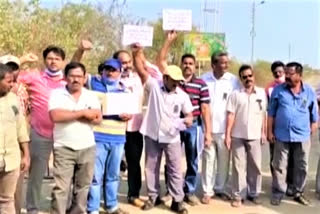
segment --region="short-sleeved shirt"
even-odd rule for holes
[[[17,96],[11,92],[4,96],[5,97],[0,97],[0,157],[2,166],[4,162],[5,171],[10,171],[16,169],[20,166],[20,160],[21,156],[19,144],[20,143],[29,141],[29,135],[27,129],[26,121],[24,115],[20,109],[20,105]]]
[[[49,116],[48,109],[48,103],[50,94],[53,89],[59,88],[66,85],[63,75],[56,77],[51,77],[45,72],[24,72],[19,74],[18,81],[19,81],[27,85],[28,91],[30,96],[31,108],[31,127],[35,130],[37,134],[47,138],[52,138],[54,125]]]
[[[234,124],[232,128],[231,135],[232,137],[245,139],[252,140],[261,139],[262,129],[264,120],[266,117],[267,102],[267,98],[264,89],[255,86],[253,93],[249,94],[246,92],[244,88],[239,89],[232,92],[228,100],[227,105],[227,112],[234,113],[235,117],[234,120]]]
[[[55,123],[54,126],[53,136],[54,142],[54,147],[65,147],[70,148],[74,150],[79,150],[87,148],[95,145],[93,130],[93,126],[91,124],[78,121],[74,119],[74,121]],[[96,109],[101,110],[100,103],[96,95],[92,92],[84,88],[82,88],[81,94],[78,100],[75,100],[74,98],[65,87],[52,90],[49,101],[49,111],[56,109],[68,110],[73,111],[88,109]]]
[[[215,77],[212,71],[211,71],[202,75],[201,77],[207,85],[209,90],[211,110],[212,122],[212,133],[216,134],[221,133],[225,133],[226,125],[226,106],[228,98],[233,91],[240,88],[240,84],[237,77],[229,72],[224,73],[222,77],[218,79]]]
[[[168,92],[164,86],[159,85],[159,82],[153,78],[149,76],[145,84],[145,90],[147,90],[148,102],[147,110],[145,115],[143,121],[140,131],[143,135],[150,137],[152,139],[161,143],[176,143],[180,142],[180,134],[179,130],[175,128],[175,125],[181,121],[180,116],[181,112],[184,114],[188,114],[192,112],[193,108],[189,97],[183,90],[177,87],[175,91]]]
[[[309,140],[311,131],[310,127],[311,123],[314,123],[318,121],[318,109],[317,104],[316,95],[314,91],[310,85],[302,83],[301,87],[301,91],[297,94],[293,94],[289,87],[285,82],[275,88],[272,93],[268,108],[268,116],[273,117],[274,119],[274,134],[277,140],[284,142],[305,142]]]
[[[195,120],[199,120],[201,115],[201,104],[205,103],[209,104],[210,100],[208,88],[206,83],[201,79],[197,78],[193,76],[190,82],[183,83],[180,88],[189,95],[191,102],[193,106],[193,112],[192,112],[194,121]]]

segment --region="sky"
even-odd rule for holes
[[[320,70],[320,0],[265,0],[263,4],[260,4],[261,0],[256,0],[255,13],[255,30],[256,34],[255,41],[255,60],[265,60],[270,61],[281,60],[286,63],[290,61],[297,61],[303,64],[307,64]],[[251,58],[251,38],[250,33],[252,26],[252,4],[253,0],[125,0],[127,4],[125,12],[135,18],[141,18],[148,21],[156,20],[162,16],[162,9],[192,9],[193,25],[197,26],[200,30],[208,32],[221,32],[226,34],[226,42],[229,54],[240,61],[249,63]],[[214,9],[215,13],[204,15],[203,10],[206,1],[207,8]],[[58,1],[50,0],[42,0],[42,4],[46,6],[53,4]],[[80,2],[80,0],[69,0],[72,2]],[[104,2],[111,2],[111,0],[104,0]],[[67,0],[62,1],[67,3]]]

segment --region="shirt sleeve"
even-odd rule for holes
[[[309,108],[310,110],[310,119],[311,123],[319,122],[318,121],[318,116],[319,118],[318,112],[317,97],[317,96],[313,90],[311,89],[310,88],[312,99],[312,100],[311,104]]]
[[[234,91],[230,94],[230,95],[227,102],[227,106],[226,108],[227,112],[234,113],[235,113],[236,107],[236,93],[238,92]]]
[[[17,99],[17,105],[16,105],[19,109],[17,117],[17,127],[16,125],[17,130],[17,134],[18,142],[21,143],[28,142],[30,141],[29,136],[27,125],[26,119],[24,115],[23,114],[22,110],[21,110],[19,101]]]
[[[62,108],[64,106],[62,97],[59,95],[59,91],[57,90],[53,90],[50,95],[48,105],[48,111],[54,110],[55,109]]]
[[[183,94],[184,98],[183,99],[184,101],[182,106],[182,110],[183,114],[188,114],[192,112],[193,111],[193,107],[190,99],[188,95],[184,93]]]
[[[40,73],[38,69],[33,69],[35,70],[24,70],[20,71],[17,81],[25,84],[28,85],[32,84],[37,77]]]
[[[268,116],[273,117],[277,116],[276,115],[276,113],[278,105],[278,99],[279,93],[277,89],[276,89],[272,91],[270,99],[268,105]]]
[[[210,103],[210,99],[209,92],[207,84],[203,81],[202,86],[200,90],[200,104],[204,103],[208,103],[206,104]]]

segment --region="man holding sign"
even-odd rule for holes
[[[103,115],[102,123],[98,126],[94,127],[94,132],[96,144],[96,158],[94,174],[92,184],[90,188],[88,200],[88,213],[94,214],[99,213],[100,201],[100,194],[101,186],[104,186],[104,204],[109,214],[124,214],[128,213],[122,210],[118,206],[117,194],[120,181],[119,182],[120,164],[126,139],[125,140],[126,123],[132,116],[128,114],[122,114],[118,115]],[[104,67],[101,79],[100,77],[92,76],[88,86],[94,91],[101,92],[102,94],[109,93],[125,93],[126,89],[120,81],[121,71],[122,66],[120,61],[116,59],[109,59],[104,62]],[[106,108],[106,113],[109,111]],[[115,106],[118,103],[114,103]]]

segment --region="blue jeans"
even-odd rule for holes
[[[108,142],[101,143],[97,141],[96,146],[96,157],[94,173],[93,180],[89,191],[87,208],[89,212],[98,211],[100,206],[101,187],[103,187],[104,203],[106,208],[109,212],[117,209],[118,203],[117,194],[120,181],[119,178],[120,168],[120,164],[124,148],[124,144],[115,144]]]
[[[187,165],[187,169],[185,177],[184,190],[185,194],[193,194],[195,191],[197,186],[198,178],[198,164],[199,156],[198,145],[200,142],[200,137],[201,127],[196,123],[193,124],[193,125],[186,130],[182,132],[181,133],[181,140],[185,145],[185,150]]]

